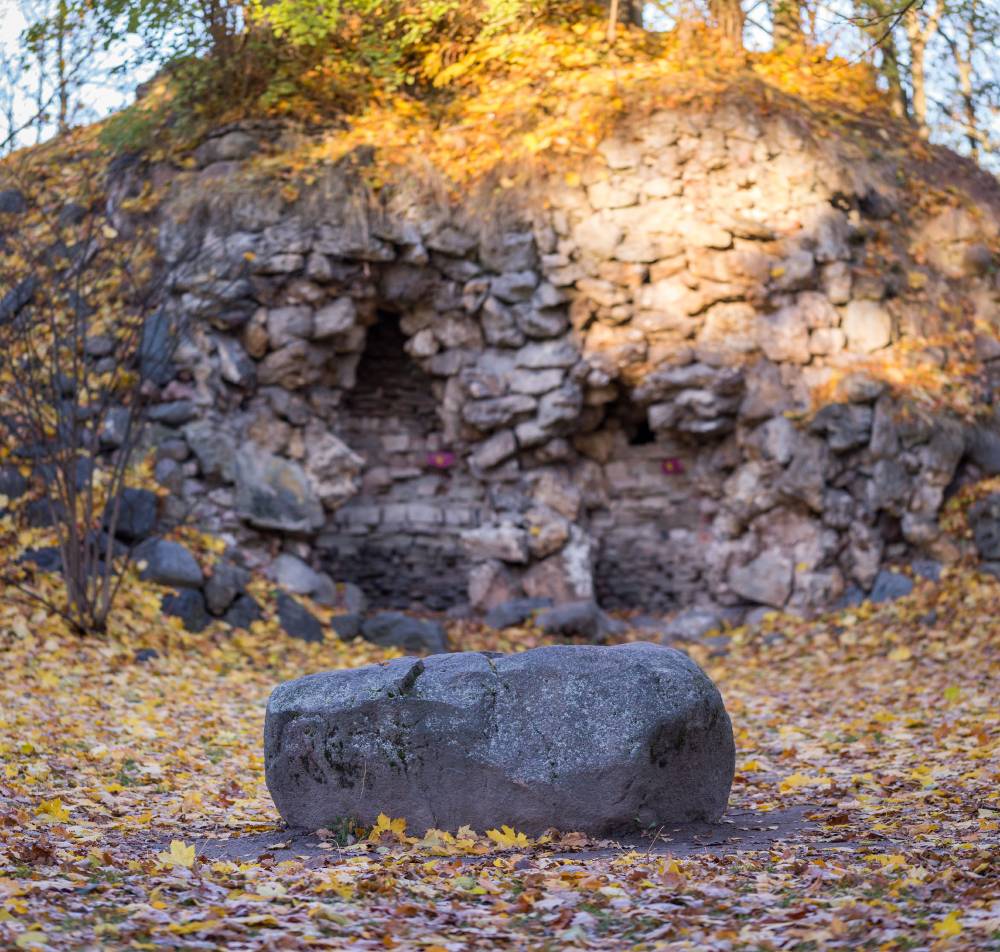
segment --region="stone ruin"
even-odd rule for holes
[[[170,295],[160,319],[183,317],[188,330],[152,414],[158,478],[203,527],[223,535],[248,568],[273,566],[282,552],[339,582],[354,582],[375,605],[443,610],[467,604],[480,611],[521,595],[661,611],[708,605],[734,619],[759,606],[807,613],[868,592],[886,564],[957,556],[937,521],[950,487],[1000,470],[1000,429],[992,418],[973,425],[952,414],[923,412],[895,382],[901,372],[927,388],[960,357],[934,339],[960,329],[975,347],[980,398],[988,406],[1000,356],[996,243],[1000,218],[1000,189],[952,155],[980,205],[922,212],[901,185],[895,167],[819,135],[803,120],[734,103],[707,113],[658,111],[606,139],[576,173],[455,203],[416,174],[374,193],[365,182],[373,156],[361,151],[319,167],[294,198],[252,160],[280,133],[265,127],[228,128],[199,146],[196,170],[155,169],[123,178],[119,198],[148,174],[171,181],[160,215],[160,249],[169,269]]]

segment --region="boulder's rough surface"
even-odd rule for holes
[[[466,823],[479,831],[506,823],[534,835],[550,827],[602,834],[623,833],[664,823],[718,819],[725,809],[734,772],[734,742],[731,724],[719,692],[701,669],[682,652],[642,642],[612,647],[550,646],[512,655],[459,653],[311,675],[276,687],[268,703],[265,730],[266,782],[280,814],[293,827],[319,829],[346,817],[371,824],[380,812],[406,817],[411,830],[455,829]]]

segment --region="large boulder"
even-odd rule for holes
[[[612,646],[550,646],[510,655],[471,652],[394,660],[384,664],[311,675],[277,686],[268,703],[265,730],[266,781],[279,812],[291,827],[318,829],[351,818],[370,825],[380,812],[407,818],[411,830],[473,828],[481,830],[506,824],[535,835],[550,827],[600,834],[627,833],[668,823],[719,819],[725,809],[734,773],[735,748],[731,724],[719,692],[698,666],[680,651],[647,643]]]

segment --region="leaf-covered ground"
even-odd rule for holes
[[[997,729],[1000,712],[1000,582],[958,570],[893,605],[865,607],[809,623],[774,617],[758,632],[735,631],[727,649],[689,646],[723,691],[736,728],[738,752],[731,811],[765,815],[808,804],[809,825],[766,848],[671,855],[669,838],[633,850],[598,849],[570,831],[536,843],[511,830],[408,837],[403,818],[391,817],[354,846],[341,847],[333,837],[304,861],[265,854],[243,862],[205,858],[214,842],[281,828],[263,782],[261,733],[267,693],[278,681],[320,669],[363,664],[388,656],[366,644],[307,646],[275,633],[185,635],[164,622],[105,640],[79,640],[9,599],[0,604],[0,948],[142,949],[469,948],[888,949],[1000,949],[1000,752]],[[498,635],[457,624],[451,634],[459,647],[512,649],[539,641],[530,628]],[[140,662],[135,650],[155,646],[159,657]]]

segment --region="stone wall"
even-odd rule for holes
[[[761,605],[807,612],[870,587],[885,562],[956,555],[936,523],[946,493],[957,481],[1000,471],[1000,436],[993,422],[975,425],[915,406],[901,382],[932,391],[939,376],[973,357],[983,408],[992,400],[993,360],[1000,356],[996,251],[1000,199],[994,182],[977,207],[915,208],[897,173],[783,115],[762,116],[745,102],[704,114],[663,110],[606,140],[583,166],[496,200],[447,204],[430,184],[405,180],[372,193],[366,184],[367,153],[316,168],[312,184],[290,195],[251,162],[266,137],[227,130],[199,147],[200,170],[176,173],[159,232],[172,288],[162,320],[182,317],[188,328],[173,380],[162,380],[158,414],[159,474],[251,563],[265,564],[284,548],[343,581],[356,581],[376,603],[444,608],[467,599],[478,609],[521,594],[567,599],[597,595],[608,605],[665,609],[708,603],[739,611]]]

